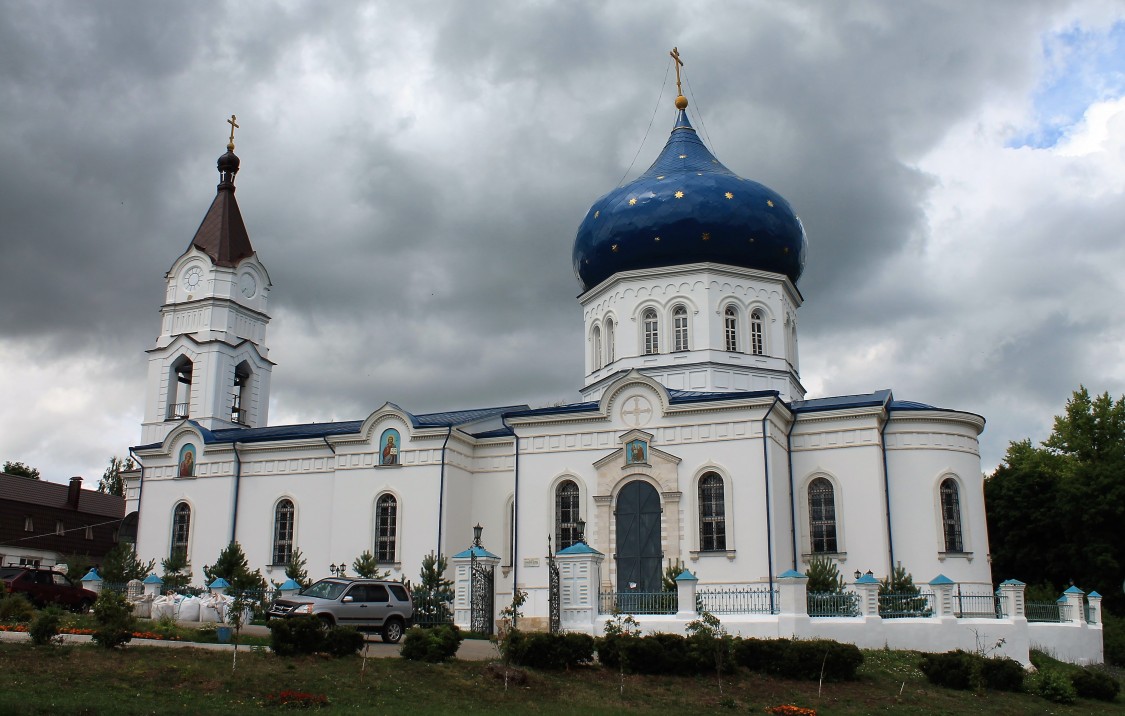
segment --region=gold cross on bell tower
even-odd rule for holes
[[[678,95],[675,101],[675,105],[679,110],[683,110],[687,108],[688,102],[682,91],[681,76],[680,68],[685,64],[681,61],[677,46],[672,51],[669,53],[674,61],[677,75],[677,87]]]
[[[233,151],[234,147],[234,130],[241,127],[236,122],[236,115],[232,114],[230,119],[226,120],[231,126],[229,143],[228,146],[228,150]]]

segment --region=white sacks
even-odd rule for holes
[[[183,598],[176,595],[160,595],[153,598],[150,614],[153,620],[158,620],[167,617],[172,619],[176,619],[178,615],[178,604],[177,600]]]
[[[177,620],[193,622],[200,620],[200,599],[196,597],[180,597],[181,600],[178,605],[178,612],[176,616]]]

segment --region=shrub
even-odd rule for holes
[[[855,645],[836,642],[832,640],[799,640],[790,642],[784,648],[780,662],[779,673],[786,678],[815,681],[820,679],[823,673],[824,681],[848,681],[857,679],[856,672],[863,662],[863,655]]]
[[[36,613],[34,607],[31,603],[23,594],[13,593],[0,600],[0,621],[5,622],[14,622],[25,623],[30,621]]]
[[[353,655],[364,647],[364,636],[354,628],[337,626],[326,631],[323,650],[335,657],[344,657]]]
[[[790,640],[786,639],[766,639],[746,638],[736,642],[735,649],[735,659],[737,663],[747,669],[757,673],[776,675],[780,673],[782,659]]]
[[[443,624],[432,628],[425,628],[418,626],[413,627],[406,632],[401,651],[401,656],[406,659],[436,663],[448,661],[456,655],[463,639],[463,635],[459,628],[451,624]]]
[[[1018,692],[1023,690],[1025,671],[1023,666],[1015,660],[1005,657],[995,657],[980,660],[979,667],[980,684],[985,688],[999,691]]]
[[[511,635],[511,662],[518,665],[539,669],[560,670],[593,660],[594,640],[591,636],[583,634],[552,634],[543,632],[529,633],[513,631]]]
[[[29,626],[28,632],[34,644],[39,645],[48,645],[55,641],[59,634],[63,613],[59,607],[52,605],[39,612]]]
[[[624,668],[623,658],[632,650],[627,642],[641,639],[639,635],[628,633],[609,633],[602,637],[597,639],[595,643],[598,660],[602,665],[611,668]]]
[[[271,649],[280,656],[292,656],[304,654],[312,654],[324,649],[326,631],[323,622],[317,617],[309,615],[282,619],[269,620],[268,626],[271,632],[270,639]]]
[[[560,644],[560,649],[563,653],[563,661],[568,668],[576,665],[592,663],[594,658],[595,644],[594,638],[587,634],[569,632],[561,635]]]
[[[1072,704],[1076,699],[1076,691],[1070,680],[1062,671],[1053,669],[1042,669],[1034,679],[1034,689],[1037,694],[1046,700],[1062,704]]]
[[[1076,671],[1071,674],[1071,682],[1078,697],[1091,698],[1104,701],[1113,701],[1116,697],[1120,690],[1120,685],[1112,676],[1100,670],[1087,667]]]
[[[1125,667],[1125,618],[1102,610],[1104,656],[1106,663]]]
[[[94,620],[96,625],[92,635],[93,641],[108,649],[115,648],[131,641],[136,622],[132,612],[132,607],[125,596],[112,591],[101,591],[98,596],[93,609]]]
[[[977,663],[979,656],[960,650],[949,652],[923,655],[919,667],[930,683],[937,685],[955,689],[966,690],[973,688]]]

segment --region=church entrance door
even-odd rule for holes
[[[618,495],[616,512],[617,588],[619,593],[652,593],[662,591],[661,568],[663,556],[661,546],[661,508],[658,492],[646,482],[638,480],[627,484]]]

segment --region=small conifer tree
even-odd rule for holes
[[[307,562],[300,549],[295,549],[291,554],[289,562],[286,564],[285,571],[286,576],[299,584],[303,589],[309,586],[311,582],[308,577],[306,566]]]
[[[177,591],[189,585],[191,578],[190,564],[186,556],[186,550],[179,548],[174,550],[170,556],[161,561],[163,588],[169,591]]]
[[[232,541],[227,547],[222,550],[213,566],[204,566],[204,573],[208,584],[221,577],[227,581],[234,590],[265,589],[265,580],[259,572],[250,570],[247,558],[240,545],[237,541]]]
[[[380,570],[375,556],[370,550],[366,550],[358,557],[354,561],[352,565],[353,571],[359,576],[363,578],[378,579],[384,579],[390,576],[390,570]]]

